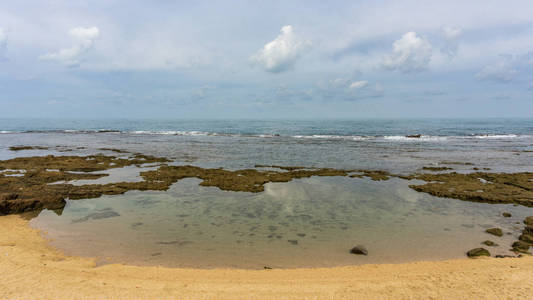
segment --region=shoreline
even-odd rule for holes
[[[17,215],[0,216],[0,226],[6,232],[0,236],[0,268],[3,274],[0,280],[0,298],[7,298],[126,298],[168,297],[201,298],[299,298],[306,297],[329,298],[351,298],[355,297],[376,298],[455,298],[467,295],[478,298],[529,297],[533,291],[528,282],[533,271],[533,257],[460,259],[441,261],[430,261],[396,264],[374,264],[344,267],[259,270],[231,269],[179,269],[160,267],[144,267],[115,264],[96,267],[95,259],[67,256],[60,251],[51,247],[39,231],[30,227],[28,221]]]

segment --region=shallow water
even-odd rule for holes
[[[407,181],[400,179],[378,182],[367,179],[336,177],[313,177],[285,183],[268,183],[263,193],[226,192],[213,187],[200,187],[197,179],[181,180],[165,192],[131,191],[125,194],[84,200],[69,201],[61,216],[47,210],[31,221],[32,226],[45,230],[55,246],[71,254],[99,257],[99,263],[116,262],[139,264],[210,268],[217,267],[261,268],[265,266],[280,268],[314,266],[330,266],[464,257],[467,250],[477,247],[488,238],[501,247],[487,247],[493,255],[508,254],[509,247],[519,234],[524,216],[533,214],[532,208],[474,203],[436,197],[410,190]],[[127,155],[100,148],[113,148],[170,158],[176,165],[191,164],[203,167],[235,169],[252,168],[256,164],[354,169],[377,169],[406,174],[421,172],[423,166],[448,166],[459,172],[472,172],[474,168],[490,168],[492,172],[533,171],[533,119],[488,119],[484,120],[333,120],[299,121],[275,120],[265,121],[243,120],[210,121],[194,120],[0,120],[0,159],[39,155],[85,155],[99,153],[117,156]],[[136,166],[105,171],[111,176],[71,183],[80,184],[141,180]],[[10,151],[9,147],[16,145],[49,146],[49,150]],[[485,228],[499,226],[509,233],[500,238],[484,233]],[[353,256],[348,250],[359,243],[368,249],[369,256]],[[513,213],[513,218],[502,218],[504,210]],[[420,138],[405,137],[411,134],[422,134]]]
[[[65,250],[69,254],[98,257],[101,263],[118,262],[140,265],[155,265],[209,268],[221,267],[260,268],[267,266],[279,268],[333,266],[372,263],[391,263],[464,257],[466,250],[481,246],[481,242],[488,239],[498,243],[501,247],[488,247],[492,254],[510,254],[509,247],[517,238],[522,225],[517,223],[533,213],[531,208],[475,203],[434,197],[411,190],[406,180],[394,179],[384,182],[341,177],[315,177],[284,183],[268,183],[263,194],[221,191],[213,187],[200,187],[197,179],[180,180],[167,192],[129,192],[124,195],[106,196],[96,199],[70,201],[60,217],[50,211],[45,211],[31,221],[33,227],[45,230],[53,245]],[[369,256],[352,255],[349,251],[354,245],[363,245],[369,250]],[[502,227],[506,235],[497,238],[484,232],[487,227]],[[501,215],[505,210],[514,216],[506,219]]]

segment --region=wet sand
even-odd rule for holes
[[[188,299],[205,298],[230,299],[277,298],[389,298],[393,299],[406,298],[482,298],[487,299],[516,298],[530,298],[533,294],[533,288],[530,283],[533,272],[533,257],[497,259],[493,258],[463,259],[435,262],[420,262],[404,264],[388,264],[330,268],[273,270],[249,270],[227,269],[200,270],[190,269],[174,269],[158,267],[139,267],[114,264],[97,267],[93,259],[66,256],[59,251],[50,247],[37,230],[30,228],[27,221],[16,215],[0,217],[0,226],[3,230],[0,236],[0,298],[5,299],[31,298],[35,299],[92,298],[184,298]]]

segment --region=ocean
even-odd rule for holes
[[[32,226],[43,230],[53,245],[70,254],[99,258],[99,263],[120,262],[129,264],[208,268],[224,267],[257,268],[321,267],[370,263],[390,263],[463,257],[465,252],[492,237],[483,232],[487,228],[497,226],[510,233],[498,239],[500,246],[493,249],[496,254],[508,254],[509,245],[517,238],[516,223],[533,213],[532,208],[509,205],[476,203],[436,197],[409,189],[413,181],[396,178],[380,183],[367,178],[313,177],[284,183],[268,183],[262,193],[232,192],[198,185],[199,179],[182,179],[166,191],[130,191],[123,195],[105,196],[95,199],[70,200],[61,214],[45,210],[31,221]],[[40,155],[84,155],[100,153],[125,156],[102,148],[110,148],[170,158],[175,165],[192,165],[209,168],[243,169],[261,165],[271,165],[384,170],[400,174],[420,173],[423,167],[451,164],[454,172],[472,172],[474,168],[500,172],[533,171],[533,119],[342,120],[148,120],[0,119],[0,159]],[[109,169],[110,176],[93,181],[71,182],[79,184],[140,180],[139,172],[154,166]],[[50,147],[46,150],[10,151],[9,146],[24,145]],[[348,250],[355,245],[363,245],[369,250],[369,256],[354,256]],[[113,210],[113,217],[98,219],[90,218],[92,213]],[[511,218],[501,217],[503,211],[513,213]]]

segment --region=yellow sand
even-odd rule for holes
[[[313,269],[269,270],[241,270],[227,269],[205,270],[126,266],[117,264],[95,267],[93,259],[69,257],[50,247],[37,231],[28,226],[28,222],[17,216],[0,216],[0,299],[46,299],[97,298],[101,299],[134,298],[166,299],[213,298],[249,299],[258,298],[327,298],[331,299],[348,298],[352,299],[387,298],[422,298],[477,299],[482,298],[505,299],[533,299],[533,257],[497,259],[492,258],[452,260],[448,261],[399,264],[366,265],[362,266]]]

